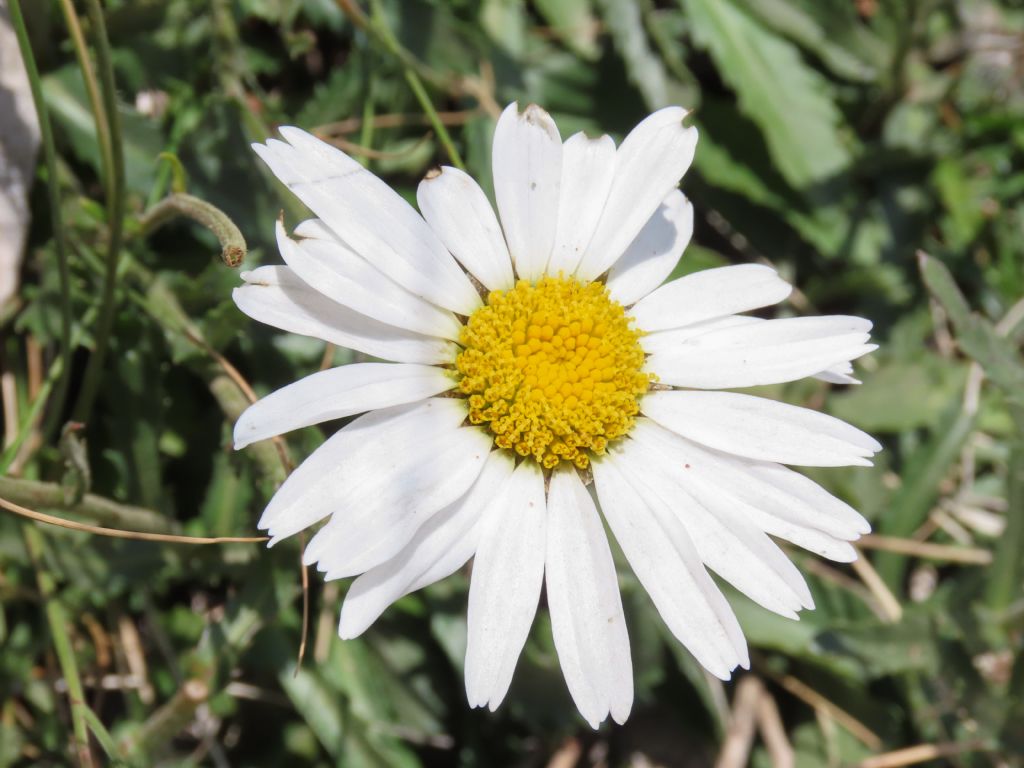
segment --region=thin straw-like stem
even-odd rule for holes
[[[444,122],[432,102],[424,86],[415,61],[401,46],[388,26],[386,20],[378,2],[371,0],[374,17],[370,20],[353,0],[337,0],[339,5],[354,24],[373,36],[400,62],[405,79],[454,166],[465,171],[465,165]]]
[[[0,507],[22,517],[51,525],[102,536],[142,541],[196,545],[205,545],[231,543],[260,543],[268,541],[268,537],[197,537],[137,531],[128,531],[97,526],[66,519],[33,510],[0,498]]]

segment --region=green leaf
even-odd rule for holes
[[[341,699],[335,692],[331,691],[319,676],[303,667],[296,673],[293,667],[287,667],[277,676],[280,683],[298,713],[311,728],[326,751],[337,758],[341,750],[343,734],[343,718],[341,710]]]
[[[801,8],[790,0],[738,0],[737,4],[768,27],[817,55],[836,75],[855,81],[870,82],[877,77],[877,63],[869,63],[850,52],[831,35],[832,29],[826,30],[813,14]],[[840,23],[848,21],[837,14],[829,17]]]
[[[70,65],[45,77],[43,85],[45,98],[55,124],[65,133],[76,155],[99,172],[99,148],[95,124],[88,103],[83,82],[77,67]],[[165,146],[156,122],[125,106],[119,104],[124,138],[123,147],[127,189],[144,194],[152,185],[156,172],[157,157]]]
[[[990,576],[987,588],[987,597],[990,607],[999,612],[1005,611],[1011,604],[1020,599],[1024,586],[1024,514],[1024,443],[1019,439],[1010,455],[1007,480],[1007,526],[999,541],[994,560],[989,571]]]
[[[998,335],[990,322],[971,312],[966,300],[948,270],[942,262],[919,251],[918,257],[922,276],[930,292],[946,311],[955,329],[957,341],[965,353],[981,365],[988,377],[1014,401],[1019,403],[1024,395],[1024,366],[1018,356],[1013,343]]]
[[[951,247],[959,249],[967,246],[977,237],[985,223],[986,218],[982,204],[983,190],[977,179],[968,176],[961,157],[946,157],[939,162],[932,175],[932,179],[938,190],[948,215],[944,221]]]
[[[977,413],[963,410],[960,397],[957,393],[948,405],[946,413],[935,427],[928,442],[913,452],[903,471],[902,484],[891,500],[890,508],[879,520],[879,532],[890,536],[908,537],[925,521],[938,495],[940,482],[956,459],[975,425]],[[899,587],[907,562],[906,556],[889,552],[878,552],[875,561],[876,569],[891,587]]]
[[[839,628],[828,634],[832,652],[856,658],[869,679],[910,672],[935,672],[940,666],[940,654],[936,627],[925,611],[915,609],[906,613],[899,624],[867,623]]]
[[[483,0],[479,13],[480,24],[494,42],[505,52],[518,59],[522,56],[526,43],[526,10],[521,0]]]
[[[220,536],[236,535],[237,530],[244,530],[245,523],[242,519],[242,514],[247,508],[253,496],[253,484],[247,464],[233,462],[227,453],[220,453],[215,456],[213,464],[213,475],[200,509],[200,513],[207,535]],[[230,436],[226,435],[226,442],[230,442]]]
[[[966,367],[931,354],[914,361],[888,360],[864,379],[864,384],[830,398],[829,413],[870,432],[896,432],[929,426],[939,418],[950,400],[963,389]]]
[[[645,31],[639,5],[632,2],[623,3],[618,0],[596,0],[617,52],[623,59],[630,82],[640,91],[648,108],[655,109],[667,106],[670,102],[668,76],[661,60],[652,49]]]
[[[841,116],[833,101],[827,81],[803,62],[797,49],[789,42],[766,29],[735,6],[731,0],[680,0],[689,14],[696,42],[712,56],[722,77],[736,92],[740,111],[758,124],[764,135],[777,167],[790,183],[799,188],[826,181],[845,170],[850,165],[850,155],[840,136]]]
[[[596,40],[597,24],[593,14],[591,0],[534,0],[533,4],[558,37],[568,48],[581,57],[589,61],[596,60],[601,52]]]

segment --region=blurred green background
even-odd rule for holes
[[[304,603],[298,539],[272,549],[244,542],[209,546],[125,540],[71,531],[0,512],[0,766],[712,766],[803,766],[1024,766],[1024,451],[1024,364],[1024,11],[1016,0],[279,0],[21,1],[56,148],[52,167],[42,155],[30,202],[32,221],[19,293],[0,310],[4,432],[0,498],[35,510],[106,527],[198,536],[249,536],[276,482],[325,438],[317,427],[233,453],[230,426],[246,404],[246,380],[259,395],[352,354],[257,325],[229,300],[238,273],[221,262],[217,237],[182,216],[159,228],[170,192],[186,192],[223,210],[249,242],[244,267],[279,262],[271,233],[280,210],[292,226],[303,214],[247,147],[283,124],[298,124],[338,143],[410,198],[428,168],[449,161],[445,134],[489,192],[490,140],[497,111],[511,100],[540,103],[554,115],[562,131],[621,135],[651,110],[673,103],[693,108],[702,138],[682,188],[696,206],[696,232],[678,273],[729,263],[770,262],[799,288],[783,314],[846,313],[873,318],[881,349],[857,365],[863,386],[836,389],[815,380],[764,389],[771,396],[825,410],[877,435],[886,445],[874,468],[813,471],[813,477],[871,518],[877,535],[864,543],[865,565],[836,566],[794,550],[819,607],[790,623],[729,592],[752,648],[752,670],[739,684],[710,680],[668,633],[626,567],[621,576],[636,673],[636,703],[628,724],[590,731],[567,696],[542,610],[505,703],[496,714],[467,709],[462,683],[466,574],[399,601],[362,639],[343,643],[336,638],[337,612],[347,584],[309,578],[306,656],[298,672]],[[62,291],[60,249],[70,276]],[[218,215],[185,200],[194,215]]]

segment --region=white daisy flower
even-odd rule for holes
[[[852,383],[850,361],[870,351],[868,320],[842,316],[765,320],[741,314],[785,300],[792,289],[768,266],[744,265],[710,269],[664,283],[692,235],[693,207],[676,187],[693,159],[698,134],[679,107],[664,108],[642,121],[622,142],[576,134],[563,143],[553,120],[543,109],[512,104],[500,116],[494,135],[493,170],[497,216],[475,180],[451,166],[430,172],[416,191],[421,214],[352,158],[296,128],[281,128],[282,138],[254,148],[269,167],[318,217],[276,235],[286,266],[264,266],[245,274],[233,297],[243,312],[259,321],[390,361],[353,364],[313,374],[266,397],[245,411],[235,427],[236,448],[319,422],[359,415],[319,447],[281,486],[258,523],[277,542],[326,519],[303,555],[331,580],[355,576],[341,610],[340,637],[358,637],[396,600],[451,574],[473,559],[467,621],[466,688],[470,705],[497,708],[507,692],[545,587],[556,650],[571,696],[590,725],[627,719],[633,700],[630,648],[606,524],[670,630],[711,673],[723,679],[749,663],[744,634],[707,568],[767,609],[791,618],[814,603],[802,577],[771,536],[844,563],[857,557],[850,543],[870,528],[855,510],[785,464],[816,466],[867,465],[880,443],[842,421],[814,411],[727,390],[813,377]]]

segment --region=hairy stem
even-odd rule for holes
[[[214,205],[188,194],[182,193],[174,193],[165,198],[147,211],[140,222],[142,233],[148,235],[168,222],[178,217],[189,218],[207,227],[218,239],[222,247],[221,257],[226,266],[237,267],[242,261],[247,253],[247,247],[244,237],[238,228],[228,216]]]
[[[64,511],[85,517],[103,525],[118,528],[157,533],[173,533],[176,529],[172,521],[155,511],[140,507],[122,504],[94,494],[86,494],[78,504],[67,506],[64,500],[64,488],[58,484],[0,476],[0,497],[28,507]]]

